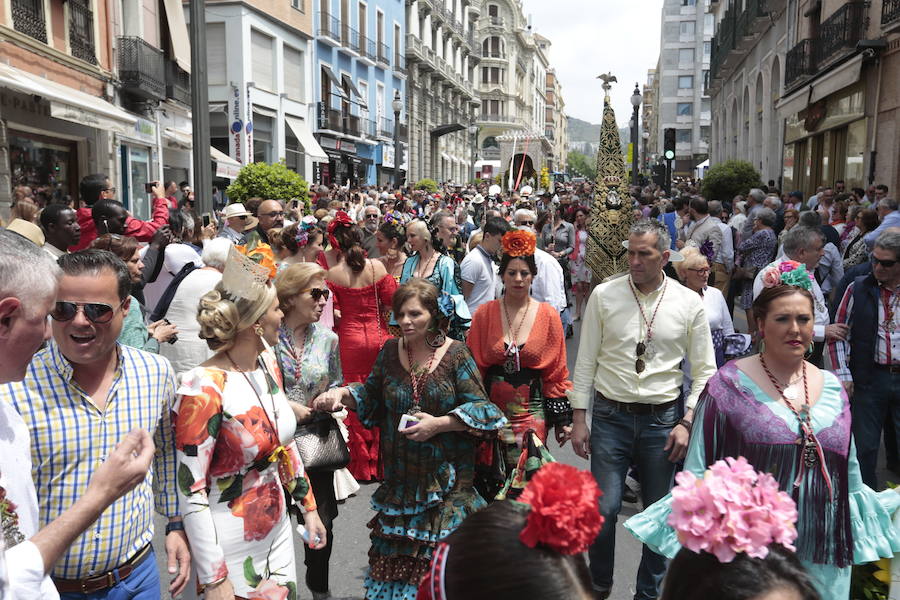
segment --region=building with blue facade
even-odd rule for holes
[[[394,168],[394,130],[396,126],[392,104],[395,94],[404,100],[406,91],[405,48],[405,0],[315,0],[314,32],[315,40],[314,74],[316,87],[316,138],[328,157],[328,162],[318,163],[313,179],[316,183],[348,185],[385,184],[390,183]],[[401,125],[399,133],[405,145],[406,137],[405,126]],[[400,123],[406,123],[405,106],[400,115]]]

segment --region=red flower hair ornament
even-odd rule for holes
[[[344,210],[339,210],[334,217],[329,223],[327,227],[328,238],[330,245],[334,248],[339,250],[340,246],[333,234],[337,227],[351,227],[353,223],[348,214]]]
[[[525,526],[518,537],[526,546],[535,547],[539,544],[565,555],[574,555],[584,552],[600,532],[604,521],[599,511],[599,499],[602,493],[593,477],[590,473],[562,463],[549,463],[539,469],[528,483],[517,501],[530,507]]]
[[[536,235],[530,231],[515,229],[504,234],[501,239],[502,250],[504,254],[515,258],[534,254],[536,247]]]

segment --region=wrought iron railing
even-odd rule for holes
[[[394,57],[394,63],[393,70],[397,72],[405,74],[407,73],[405,57],[401,54],[399,52],[395,52]]]
[[[118,58],[119,76],[125,92],[144,98],[161,100],[165,98],[166,86],[164,56],[162,50],[151,45],[139,37],[120,37]]]
[[[318,35],[320,38],[324,38],[339,42],[341,41],[340,27],[340,23],[338,19],[328,13],[320,12],[319,15],[319,24]]]
[[[882,0],[882,6],[881,23],[883,27],[900,21],[900,0]]]
[[[191,94],[190,75],[186,72],[174,61],[166,61],[166,97],[170,98],[187,105],[191,105]]]
[[[42,0],[12,0],[11,9],[14,29],[35,39],[42,42],[47,43],[47,29]]]
[[[394,130],[394,121],[385,117],[381,117],[378,121],[378,135],[385,137],[392,137]]]
[[[93,15],[85,0],[68,0],[69,14],[69,42],[71,55],[92,64],[97,65],[94,41],[93,24]]]
[[[390,51],[387,45],[383,43],[379,43],[378,48],[377,61],[385,66],[390,66],[390,61],[389,59]]]
[[[343,46],[350,49],[360,55],[362,47],[360,35],[358,31],[346,25],[341,27],[341,42]]]
[[[801,40],[801,41],[788,51],[786,56],[785,71],[785,88],[790,88],[797,82],[814,73],[814,42],[810,39]]]
[[[815,65],[818,70],[833,59],[849,50],[855,50],[857,43],[864,37],[866,22],[866,4],[859,2],[850,2],[840,7],[820,25],[815,45]]]

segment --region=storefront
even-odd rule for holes
[[[357,153],[357,142],[325,136],[321,136],[318,141],[328,158],[328,163],[321,163],[315,176],[321,178],[314,183],[328,185],[334,183],[343,186],[348,184],[352,187],[358,185],[361,173],[365,183],[365,169],[361,160]]]
[[[854,187],[865,187],[865,158],[867,150],[867,120],[865,114],[865,87],[862,81],[812,103],[802,110],[787,117],[785,125],[785,141],[783,163],[783,189],[802,191],[805,198],[814,193],[818,185],[829,185],[838,180],[844,180],[847,189]]]
[[[377,174],[377,185],[392,185],[394,181],[395,167],[395,150],[392,144],[383,143],[378,146],[378,150],[376,154]],[[400,183],[404,182],[406,175],[406,144],[401,143],[401,152],[403,155],[403,162],[399,166],[399,171],[397,174],[397,179]]]

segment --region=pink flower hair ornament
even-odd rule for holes
[[[762,282],[764,287],[769,288],[782,284],[795,286],[810,291],[812,288],[812,276],[807,270],[805,265],[795,261],[789,260],[785,260],[764,270],[762,276]]]
[[[317,226],[317,219],[313,216],[304,216],[298,225],[297,232],[295,236],[295,241],[299,247],[304,247],[307,245],[309,238],[309,233]]]
[[[716,462],[699,478],[686,470],[676,475],[676,485],[672,491],[672,509],[667,523],[673,527],[682,546],[696,553],[705,552],[712,554],[722,563],[731,562],[740,552],[755,558],[766,558],[770,544],[778,544],[795,552],[797,510],[793,499],[786,493],[779,490],[777,482],[770,474],[757,472],[744,457],[728,457]]]

